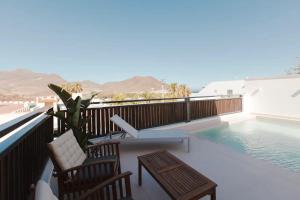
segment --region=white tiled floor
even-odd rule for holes
[[[287,169],[276,166],[266,161],[259,160],[248,155],[236,152],[229,148],[220,144],[213,143],[204,139],[200,139],[190,132],[190,153],[186,153],[184,147],[179,144],[167,144],[163,145],[155,144],[121,144],[121,161],[122,171],[131,171],[133,174],[131,178],[133,195],[135,200],[166,200],[170,199],[156,181],[143,169],[143,184],[140,188],[137,183],[137,156],[161,149],[166,149],[218,184],[217,191],[217,200],[296,200],[300,199],[300,173],[296,173],[292,172]],[[223,119],[230,118],[241,119],[241,115],[227,115],[229,116],[219,117],[191,122],[187,124],[183,123],[173,126],[173,128],[180,128],[192,132],[205,128],[210,122],[211,125],[222,124],[236,121],[231,119],[227,122]],[[207,200],[210,198],[206,197],[202,200]]]
[[[191,144],[190,153],[185,153],[183,148],[178,145],[169,144],[165,145],[150,144],[134,145],[121,145],[121,155],[122,171],[130,171],[134,173],[131,178],[132,184],[132,188],[135,199],[140,200],[159,200],[170,199],[167,195],[150,175],[143,169],[143,184],[140,188],[137,184],[137,156],[157,150],[165,148],[200,172],[207,176],[218,184],[217,191],[217,200],[266,200],[270,199],[275,200],[296,199],[300,199],[300,174],[294,173],[286,169],[278,167],[265,161],[258,160],[248,155],[237,153],[226,147],[221,145],[212,143],[209,141],[200,139],[191,134]],[[209,199],[207,196],[204,200]]]

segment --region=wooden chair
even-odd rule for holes
[[[111,200],[109,199],[118,200],[132,200],[131,189],[130,178],[131,172],[127,172],[120,174],[113,177],[95,186],[80,196],[72,196],[72,198],[68,198],[68,196],[65,196],[64,200]],[[58,200],[51,189],[49,184],[42,180],[38,180],[36,187],[32,191],[32,196],[28,199],[33,200]]]
[[[111,178],[96,186],[90,190],[85,193],[84,195],[79,198],[79,200],[132,200],[131,188],[130,179],[131,172],[126,172],[121,174],[120,174]]]
[[[98,184],[120,173],[119,144],[118,142],[106,142],[93,145],[88,147],[86,153],[84,153],[77,142],[72,130],[71,129],[47,145],[51,159],[54,165],[54,176],[57,177],[58,181],[59,199],[64,199],[66,195],[70,199],[74,196],[80,195],[84,192]]]

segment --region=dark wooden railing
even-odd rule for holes
[[[101,103],[110,105],[100,107],[87,109],[82,115],[90,116],[90,119],[86,127],[86,132],[89,133],[91,138],[95,137],[104,136],[110,133],[115,133],[121,130],[109,120],[114,114],[118,114],[120,116],[137,129],[149,128],[181,122],[188,122],[192,120],[229,113],[240,112],[242,111],[242,97],[211,99],[200,99],[198,96],[193,98],[174,98],[162,99],[140,100],[114,101],[106,102]],[[58,134],[66,132],[67,127],[62,122],[61,120],[58,120],[57,131]],[[147,102],[143,104],[119,105],[112,105],[110,104],[136,103]],[[150,103],[148,102],[159,101],[159,103]],[[164,101],[170,101],[168,102],[162,102]]]
[[[42,113],[41,111],[35,111],[37,112],[32,112],[25,115],[19,117],[13,120],[12,120],[0,125],[0,138],[4,136],[15,129],[26,123]]]
[[[230,99],[222,99],[204,100],[190,101],[190,119],[192,120],[219,115],[232,113],[237,112],[241,112],[242,110],[242,99],[240,98],[232,98]]]
[[[38,179],[39,179],[46,162],[48,158],[48,154],[46,150],[46,143],[52,141],[53,135],[53,118],[45,115],[46,114],[41,114],[28,124],[24,124],[20,130],[15,130],[15,132],[8,137],[2,141],[0,140],[0,200],[20,200],[26,199],[29,193],[31,184],[35,184]]]

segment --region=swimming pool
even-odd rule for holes
[[[249,120],[225,127],[214,128],[199,132],[197,135],[217,143],[223,144],[243,153],[247,153],[257,158],[270,161],[276,164],[290,169],[297,172],[300,172],[300,124],[298,123],[280,120],[260,119],[256,119],[252,120]]]

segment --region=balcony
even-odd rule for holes
[[[170,144],[161,144],[153,143],[149,144],[139,143],[131,144],[121,143],[120,151],[122,171],[132,171],[132,191],[134,199],[170,199],[167,194],[147,172],[143,171],[143,185],[138,187],[137,178],[137,156],[160,149],[166,149],[201,173],[218,183],[217,194],[217,199],[296,199],[299,195],[297,186],[300,182],[300,176],[287,170],[275,167],[269,163],[260,161],[236,152],[196,136],[194,132],[221,124],[226,124],[245,116],[242,112],[242,97],[224,98],[202,99],[197,98],[185,99],[162,99],[136,104],[132,101],[122,102],[127,105],[113,105],[121,102],[105,102],[109,105],[102,107],[91,107],[85,114],[92,116],[86,127],[86,131],[94,139],[117,133],[122,130],[109,120],[114,114],[118,114],[137,129],[153,128],[158,129],[183,129],[190,133],[190,152],[186,153],[181,146]],[[55,136],[66,131],[66,127],[59,121],[43,114],[35,114],[25,119],[21,119],[12,124],[4,126],[0,130],[0,199],[7,200],[27,199],[30,195],[32,186],[41,178],[48,180],[55,194],[57,193],[56,180],[51,175],[53,169],[46,150],[46,144],[52,141]]]

